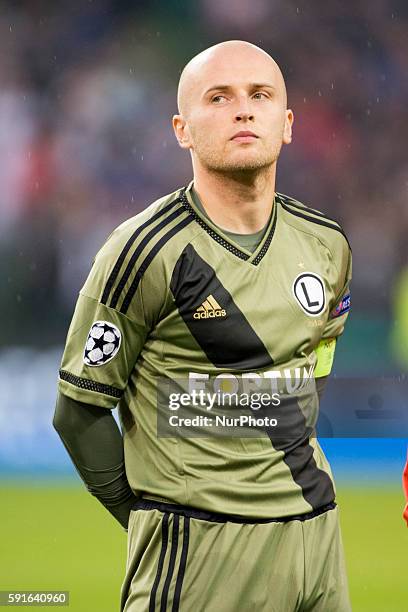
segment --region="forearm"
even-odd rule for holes
[[[123,527],[127,529],[130,511],[135,499],[127,479],[124,464],[123,438],[111,412],[107,409],[78,402],[59,393],[57,400],[53,423],[87,489],[99,500],[120,523]]]

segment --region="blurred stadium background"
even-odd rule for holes
[[[230,38],[242,38],[264,47],[279,61],[288,82],[289,105],[295,112],[294,143],[283,151],[278,170],[278,188],[340,220],[349,236],[354,252],[353,309],[345,336],[338,345],[335,376],[373,377],[406,376],[408,361],[408,159],[405,151],[408,138],[408,6],[402,1],[310,2],[285,0],[139,0],[135,2],[100,0],[66,2],[18,1],[2,3],[0,14],[0,294],[1,315],[0,356],[0,530],[0,589],[70,589],[72,611],[116,610],[126,551],[125,535],[82,487],[51,425],[59,359],[76,297],[99,247],[115,226],[164,193],[173,191],[191,178],[190,159],[178,147],[169,121],[176,108],[176,85],[181,68],[193,55],[212,44]],[[407,536],[402,519],[401,473],[406,451],[406,439],[328,439],[322,440],[337,478],[353,605],[356,611],[402,612],[408,610],[406,574]]]

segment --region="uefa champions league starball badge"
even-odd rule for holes
[[[113,324],[106,321],[97,321],[93,323],[88,335],[84,351],[83,362],[89,366],[101,366],[113,359],[118,352],[121,344],[121,331]]]

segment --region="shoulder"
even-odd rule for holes
[[[120,307],[125,312],[143,277],[152,275],[153,265],[160,257],[170,262],[169,250],[177,256],[181,244],[188,240],[188,232],[185,231],[194,218],[184,205],[182,195],[184,187],[155,201],[139,214],[130,218],[116,228],[96,255],[91,273],[82,292],[98,299],[104,304],[114,308]]]
[[[172,226],[173,222],[177,222],[183,215],[184,208],[180,197],[183,189],[179,189],[154,201],[138,214],[128,219],[115,228],[97,254],[95,259],[100,258],[108,259],[113,256],[118,255],[125,249],[128,250],[135,243],[137,243],[139,237],[143,239],[148,233],[151,238],[161,230]]]
[[[351,249],[349,241],[343,228],[338,221],[328,216],[324,213],[308,206],[292,197],[281,193],[277,193],[276,198],[281,209],[281,213],[285,221],[295,229],[312,235],[323,243],[332,251],[343,250],[350,251]]]
[[[180,231],[184,229],[192,219],[185,207],[182,199],[183,187],[155,201],[138,214],[128,219],[115,228],[96,255],[94,261],[98,266],[109,267],[116,262],[116,267],[120,266],[131,257],[135,260],[147,250],[158,249],[163,246]]]

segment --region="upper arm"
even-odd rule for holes
[[[341,238],[340,248],[337,252],[335,265],[339,272],[334,290],[335,298],[333,302],[329,305],[329,315],[319,343],[315,350],[317,358],[315,373],[315,378],[325,377],[329,375],[331,371],[333,362],[337,339],[344,331],[345,324],[348,317],[351,305],[350,290],[350,284],[352,276],[352,260],[351,251],[346,240]]]
[[[57,394],[56,406],[53,421],[54,428],[61,434],[73,434],[78,435],[82,430],[87,429],[95,423],[98,419],[103,418],[108,414],[112,419],[112,413],[105,408],[95,405],[87,404],[71,398],[61,393]]]
[[[114,234],[99,252],[95,259],[89,275],[79,295],[72,320],[69,328],[62,360],[59,379],[59,391],[73,400],[106,408],[114,408],[125,390],[128,380],[147,337],[154,319],[153,309],[159,310],[161,305],[159,293],[148,301],[149,312],[145,311],[143,296],[143,284],[140,283],[132,299],[131,307],[125,313],[121,312],[121,300],[108,300],[106,288],[112,280],[112,275],[123,247],[124,239],[118,245]],[[116,276],[116,287],[123,275],[123,270],[128,263],[124,259],[120,272]]]
[[[350,286],[352,275],[352,255],[349,246],[344,238],[341,238],[340,248],[335,255],[336,260],[335,264],[339,271],[335,291],[335,298],[333,303],[329,305],[329,313],[327,322],[322,335],[321,340],[325,339],[336,338],[343,333],[346,321],[348,317],[351,306],[350,290]]]

